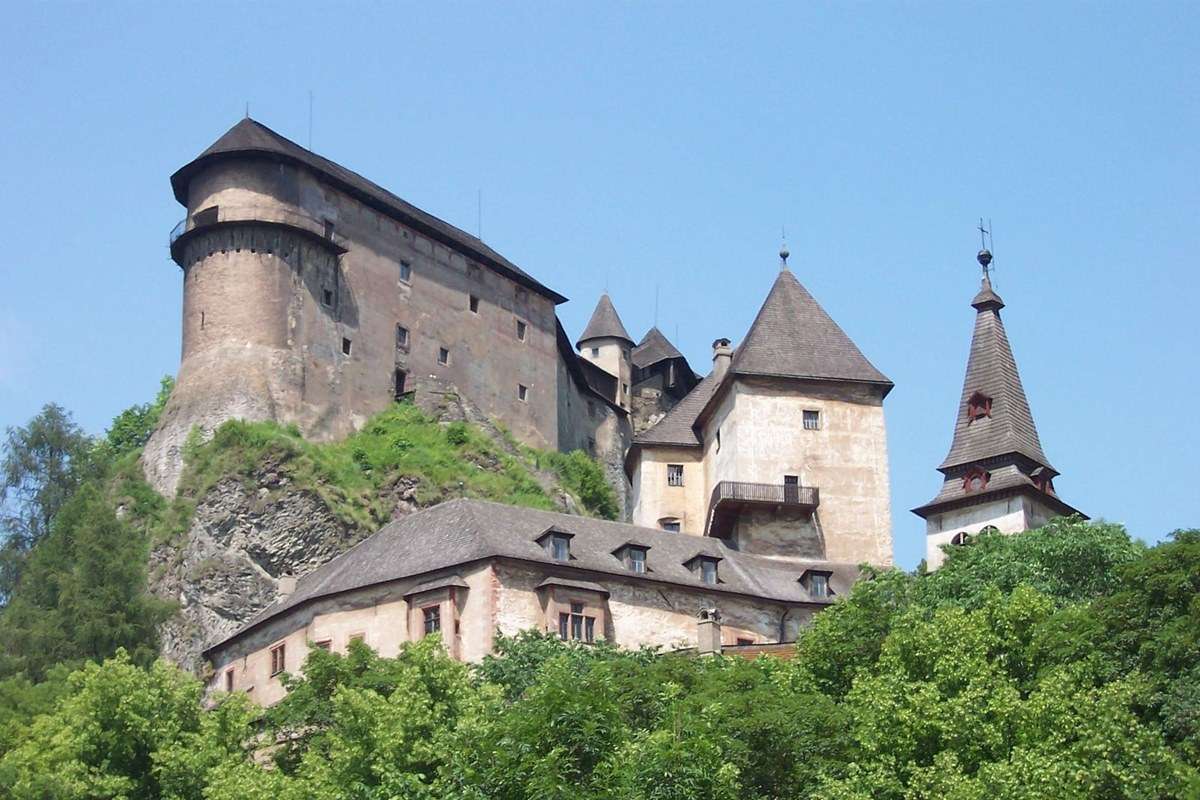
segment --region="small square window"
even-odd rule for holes
[[[440,606],[433,606],[422,609],[423,617],[423,626],[424,634],[429,635],[441,631]]]
[[[396,327],[396,348],[402,350],[407,350],[409,343],[409,332],[407,328],[398,324]]]
[[[516,336],[519,341],[525,341],[526,338],[527,326],[525,322],[517,319],[516,324]]]
[[[438,364],[444,366],[449,364],[450,360],[450,354],[448,349],[444,347],[440,347],[438,353]]]
[[[598,358],[600,353],[599,348],[597,347],[592,347],[590,350],[592,358]]]
[[[401,260],[399,266],[399,280],[403,283],[410,283],[411,281],[412,267],[410,262],[406,260]]]
[[[469,295],[469,310],[473,313],[478,313],[479,309],[479,298],[474,295]]]
[[[684,478],[683,465],[679,464],[667,464],[667,471],[668,485],[674,487],[680,487],[684,485]]]
[[[313,643],[313,647],[320,650],[329,651],[332,649],[332,643],[330,639],[325,639],[323,640],[316,641]]]
[[[659,525],[662,530],[670,532],[681,532],[681,523],[679,519],[671,517],[669,518],[664,518],[659,520]]]
[[[274,676],[279,674],[284,671],[286,664],[286,648],[285,643],[280,643],[270,649],[271,667],[271,675]]]
[[[816,410],[803,410],[803,427],[807,430],[817,430],[821,428],[820,419],[820,412]]]
[[[347,356],[350,356],[352,351],[352,341],[348,338],[343,337],[342,342],[342,353]]]
[[[527,401],[528,389],[525,385],[518,384],[518,399],[523,402]]]

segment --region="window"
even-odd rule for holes
[[[600,353],[599,348],[597,347],[591,347],[590,350],[592,358],[598,358]]]
[[[572,602],[570,606],[570,613],[559,613],[559,633],[560,639],[593,643],[595,634],[595,617],[584,614],[584,604]]]
[[[518,384],[518,399],[523,402],[527,401],[528,388],[524,385]]]
[[[996,534],[1000,533],[999,529],[993,525],[987,525],[982,528],[979,532],[981,534]]]
[[[750,646],[755,644],[754,639],[738,637],[736,641],[737,646]]]
[[[479,298],[474,295],[469,295],[469,310],[473,313],[478,313],[479,307]]]
[[[991,416],[992,404],[993,399],[976,390],[971,396],[968,401],[967,414],[968,424],[972,423],[978,419]]]
[[[721,430],[718,428],[716,432],[715,437],[716,452],[719,452],[721,447]]]
[[[352,634],[348,637],[348,643],[361,642],[365,642],[365,633],[360,632]]]
[[[527,324],[521,320],[516,320],[516,336],[519,341],[525,341],[527,330]]]
[[[622,391],[623,395],[627,397],[629,393],[629,388],[627,383],[622,383]]]
[[[322,290],[322,304],[328,307],[333,307],[333,294],[332,290],[326,288]]]
[[[626,565],[629,570],[635,573],[642,574],[646,573],[646,560],[647,552],[646,548],[634,546],[629,546],[626,551]]]
[[[350,339],[343,337],[342,342],[342,353],[347,356],[351,356],[352,346],[352,342]]]
[[[396,345],[397,349],[406,351],[409,346],[409,330],[405,327],[401,325],[396,325]]]
[[[718,582],[717,563],[716,559],[706,558],[699,559],[699,572],[702,582],[706,584],[714,585]]]
[[[810,595],[816,598],[827,598],[829,593],[828,586],[828,576],[822,573],[813,573],[810,579]]]
[[[979,467],[973,467],[965,474],[963,486],[965,492],[976,492],[985,489],[990,478],[989,472]]]
[[[803,410],[803,427],[807,430],[820,430],[820,412],[817,410]]]
[[[970,542],[970,535],[965,532],[958,532],[951,537],[950,544],[956,546],[963,546]]]
[[[785,475],[783,480],[784,486],[784,502],[794,504],[798,503],[800,499],[799,494],[799,477],[796,475]]]
[[[193,214],[193,227],[199,227],[214,224],[218,221],[219,206],[211,206]]]
[[[326,219],[324,221],[324,237],[327,239],[332,239],[334,234],[335,224],[332,220]]]
[[[406,373],[403,369],[395,368],[393,376],[393,397],[394,401],[398,402],[402,400],[404,396],[406,388]]]
[[[399,266],[399,281],[406,284],[411,282],[412,267],[410,262],[406,260],[401,260]]]
[[[316,641],[313,643],[313,647],[320,650],[329,651],[332,649],[332,643],[330,639],[325,639],[323,640]]]
[[[560,534],[553,534],[547,540],[547,551],[553,559],[560,561],[568,561],[570,558],[570,540],[568,536]]]
[[[679,464],[667,464],[667,470],[668,486],[679,487],[684,485],[683,465]]]
[[[670,517],[659,519],[659,525],[662,530],[673,532],[680,532],[681,528],[681,524],[679,518]]]
[[[450,354],[447,348],[441,347],[443,348],[439,348],[437,363],[444,366],[449,365],[450,359]]]
[[[440,606],[432,606],[422,609],[424,635],[427,636],[441,631]]]
[[[270,649],[271,666],[271,670],[270,674],[273,676],[283,672],[285,667],[285,643],[280,643]]]
[[[225,671],[225,692],[231,692],[234,690],[234,670],[231,668]]]

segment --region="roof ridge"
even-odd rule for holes
[[[581,346],[583,342],[597,338],[618,338],[626,341],[631,345],[635,344],[623,324],[607,290],[600,297],[594,310],[583,332],[577,341],[576,346]]]

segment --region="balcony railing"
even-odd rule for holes
[[[706,534],[728,539],[741,511],[748,506],[768,506],[813,511],[819,506],[819,489],[815,487],[792,484],[772,484],[734,481],[721,481],[715,486],[710,499]]]
[[[169,237],[169,246],[174,245],[175,241],[187,230],[188,217],[184,217],[171,231]]]

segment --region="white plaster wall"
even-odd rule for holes
[[[659,527],[659,520],[666,517],[677,517],[681,522],[681,532],[703,536],[708,495],[701,450],[693,448],[672,448],[654,447],[643,449],[637,466],[634,471],[633,524],[654,528]],[[682,464],[684,476],[683,486],[668,485],[667,464]]]
[[[959,533],[975,534],[988,526],[994,526],[1003,534],[1015,534],[1043,526],[1059,514],[1045,504],[1026,496],[1012,496],[975,505],[957,508],[928,517],[926,522],[927,530],[926,566],[931,571],[941,566],[945,559],[945,554],[941,548],[950,544],[952,538]]]
[[[618,405],[628,410],[631,402],[630,390],[631,378],[630,345],[623,340],[611,337],[601,337],[581,342],[581,353],[583,357],[608,373],[618,378],[617,395]],[[593,347],[599,351],[596,357],[592,355]]]

